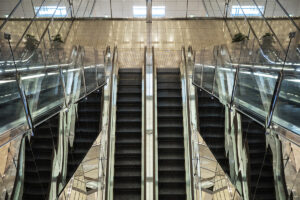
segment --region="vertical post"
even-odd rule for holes
[[[154,117],[153,108],[154,104],[153,97],[154,93],[153,88],[153,59],[152,50],[145,47],[145,53],[144,57],[145,61],[144,66],[144,119],[143,117],[144,123],[144,200],[154,200],[155,196],[155,165],[154,136]]]
[[[73,6],[73,2],[70,0],[68,0],[69,6],[71,11],[70,16],[71,14],[71,18],[73,18],[73,11],[74,13]]]
[[[189,1],[187,0],[186,9],[186,19],[188,16],[188,11]]]
[[[289,35],[289,42],[286,55],[285,54],[285,58],[283,66],[281,72],[280,72],[277,80],[276,83],[274,91],[271,102],[268,114],[266,121],[265,127],[266,129],[270,128],[270,127],[272,120],[273,114],[275,110],[276,103],[280,92],[281,86],[284,76],[284,72],[283,70],[285,66],[288,56],[290,48],[291,43],[293,38],[294,38],[296,33],[295,32],[291,32]]]
[[[152,0],[146,0],[146,10],[147,8],[146,21],[148,23],[152,23]]]
[[[224,17],[227,18],[228,14],[228,9],[229,1],[225,1],[224,13]]]
[[[263,15],[265,16],[266,12],[267,4],[267,0],[265,2]]]
[[[112,9],[112,0],[110,0],[110,10],[111,18],[113,18]]]

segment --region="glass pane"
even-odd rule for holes
[[[61,49],[54,48],[50,49],[46,58],[46,64],[47,65],[43,64],[43,60],[40,52],[37,51],[38,57],[25,64],[22,64],[22,68],[27,68],[20,74],[21,78],[21,82],[26,94],[33,121],[37,122],[41,117],[45,117],[53,114],[59,110],[63,106],[64,100],[64,93],[63,88],[61,82],[59,65],[58,64],[58,58],[57,54]],[[48,37],[45,37],[44,40],[48,40]]]
[[[80,76],[80,68],[77,67],[76,62],[77,56],[78,54],[77,47],[73,47],[65,50],[67,57],[66,55],[66,60],[64,60],[61,64],[63,77],[66,96],[66,102],[68,105],[75,101],[75,99],[79,98],[78,85],[78,79]]]
[[[0,134],[12,128],[14,128],[22,124],[26,123],[25,113],[18,87],[18,84],[16,80],[16,73],[15,68],[9,48],[8,42],[3,39],[4,34],[0,32],[0,43],[1,47],[0,58],[0,108],[1,112],[0,119]]]
[[[233,89],[234,81],[236,70],[237,65],[232,65],[228,50],[225,46],[221,46],[218,53],[218,66],[216,70],[215,84],[214,87],[214,94],[218,94],[220,100],[229,103],[231,102],[232,91]]]
[[[11,12],[15,7],[19,1],[20,0],[11,0],[9,1],[2,1],[1,4],[2,9],[1,9],[0,13],[0,17],[3,18],[7,18]],[[1,26],[1,21],[0,24]]]
[[[202,77],[203,65],[198,63],[195,63],[193,74],[193,84],[197,85],[198,87],[202,87]]]
[[[105,57],[105,51],[103,50],[104,51],[99,51],[95,50],[96,69],[97,73],[97,81],[99,86],[102,85],[103,85],[106,80],[105,77],[106,79],[106,73],[104,57]]]
[[[86,87],[85,83],[86,85],[84,78],[85,80],[84,73],[84,62],[83,64],[84,56],[84,49],[81,47],[79,47],[78,52],[77,64],[78,66],[76,67],[80,68],[79,75],[77,82],[77,87],[76,87],[79,93],[79,97],[81,98],[82,97],[86,94]]]
[[[22,135],[16,138],[10,142],[0,148],[0,154],[1,158],[0,167],[0,175],[2,178],[2,184],[0,179],[0,183],[1,185],[0,187],[1,191],[0,196],[6,193],[7,193],[9,200],[11,196],[15,182],[17,174],[17,168],[19,157],[19,152],[21,144],[21,141],[23,137]]]
[[[300,120],[298,119],[300,115],[300,55],[299,47],[300,41],[300,32],[298,32],[292,40],[294,42],[290,46],[288,57],[288,59],[284,67],[283,74],[283,79],[280,90],[273,116],[273,121],[300,135]]]
[[[84,51],[85,51],[84,55],[83,66],[84,70],[85,82],[87,90],[88,93],[97,87],[97,82],[96,78],[97,78],[96,70],[96,66],[95,53],[93,48],[85,48]]]
[[[210,92],[212,92],[213,88],[214,79],[215,73],[215,67],[216,63],[213,57],[213,51],[211,50],[205,49],[203,53],[203,80],[202,84],[203,88],[209,91]]]
[[[264,70],[254,69],[258,66],[255,65],[250,67],[240,67],[236,88],[235,94],[234,103],[237,107],[245,112],[253,114],[261,118],[265,119],[269,111],[271,101],[274,91],[275,86],[278,76],[278,72],[275,70]]]

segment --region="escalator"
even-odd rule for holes
[[[265,131],[264,127],[259,124],[248,117],[242,114],[242,127],[243,137],[248,145],[248,160],[249,174],[248,181],[250,184],[250,198],[254,200],[271,200],[276,199],[275,190],[274,186],[275,186],[274,182],[272,162],[272,154],[270,150],[266,148],[266,140]]]
[[[186,199],[185,165],[184,150],[183,123],[183,116],[181,84],[180,72],[179,68],[171,68],[167,69],[157,69],[157,96],[158,128],[158,192],[160,200],[173,199],[171,200]]]
[[[31,137],[30,141],[26,138],[25,153],[25,170],[23,198],[28,200],[35,199],[48,199],[49,195],[51,181],[52,167],[52,162],[54,151],[54,149],[57,149],[59,126],[58,128],[59,120],[59,116],[57,115],[52,118],[44,122],[36,128],[35,127],[34,133],[35,135]]]
[[[197,90],[198,98],[198,121],[200,130],[199,131],[202,137],[212,152],[225,173],[229,174],[229,164],[227,156],[226,158],[225,143],[225,135],[224,137],[225,129],[225,109],[224,105],[219,102],[219,100],[213,97],[206,92],[200,89]]]
[[[73,145],[73,147],[69,146],[68,154],[68,163],[67,178],[67,182],[73,175],[81,162],[89,150],[101,131],[102,107],[102,88],[93,92],[79,102],[78,103],[78,118],[76,119],[75,130],[75,135]]]
[[[264,127],[243,114],[242,115],[242,128],[243,140],[246,144],[246,148],[248,153],[248,170],[249,176],[247,176],[249,187],[250,199],[255,200],[271,200],[276,199],[274,184],[272,161],[272,154],[270,150],[266,148],[266,139]],[[227,174],[229,174],[229,164],[225,152],[224,130],[225,126],[225,106],[219,102],[220,101],[204,91],[198,88],[198,109],[200,133],[207,145],[211,150],[220,165]]]
[[[131,69],[120,69],[119,72],[118,91],[117,96],[117,108],[116,127],[115,154],[114,177],[114,200],[141,200],[141,168],[142,148],[141,144],[142,132],[141,133],[142,125],[142,114],[141,110],[142,106],[142,73],[141,69],[129,68]]]

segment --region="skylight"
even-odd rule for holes
[[[67,11],[66,7],[47,6],[41,6],[43,7],[36,7],[34,8],[36,13],[37,13],[37,17],[52,17],[54,13],[54,17],[65,17],[67,15]],[[40,10],[38,9],[40,8]]]
[[[136,17],[141,18],[145,18],[146,16],[147,10],[146,6],[133,6],[133,16]],[[153,6],[152,9],[152,17],[164,17],[165,15],[165,6]]]
[[[244,14],[247,16],[261,16],[260,11],[263,13],[264,11],[264,6],[240,6],[242,7],[238,6],[232,6],[232,8],[231,15],[234,16],[244,16]]]

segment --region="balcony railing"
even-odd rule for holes
[[[98,88],[105,84],[105,71],[104,60],[105,52],[99,52],[92,48],[84,48],[80,46],[69,48],[55,45],[48,49],[44,49],[38,48],[31,52],[27,52],[16,58],[9,50],[2,55],[0,63],[0,105],[1,111],[0,134],[4,134],[15,135],[15,131],[20,132],[20,127],[22,133],[31,129],[50,117],[62,110],[67,109],[72,103],[76,102]],[[3,49],[10,49],[8,47]]]
[[[194,67],[193,79],[193,83],[197,86],[217,97],[224,104],[235,108],[241,112],[250,116],[263,125],[266,129],[276,124],[281,126],[297,134],[300,134],[300,122],[297,118],[300,113],[300,72],[299,55],[297,51],[298,40],[294,39],[289,46],[288,53],[289,60],[284,62],[280,61],[266,60],[267,54],[260,48],[256,48],[248,49],[246,44],[238,44],[239,48],[235,48],[234,55],[240,55],[234,58],[230,53],[226,45],[216,46],[213,51],[202,50],[199,56],[200,62],[196,63]],[[298,38],[299,31],[294,38]]]

